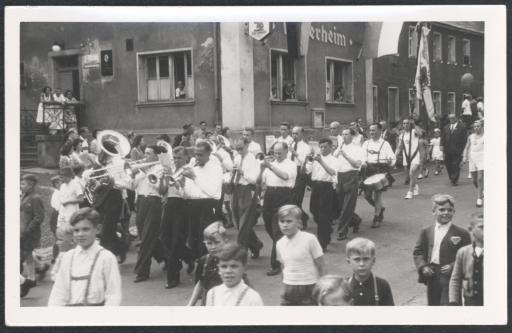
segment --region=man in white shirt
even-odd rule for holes
[[[249,141],[248,148],[248,152],[252,154],[258,159],[262,159],[264,155],[263,156],[263,151],[259,143],[258,143],[253,140],[254,130],[253,128],[246,127],[245,129],[244,127],[242,134],[243,138]]]
[[[239,153],[235,156],[232,180],[233,184],[233,198],[232,203],[234,220],[238,230],[238,243],[250,250],[253,258],[258,258],[260,251],[263,245],[252,228],[257,223],[256,208],[258,201],[257,182],[260,172],[260,164],[248,150],[249,140],[242,138],[235,141],[235,150]]]
[[[335,137],[337,140],[337,144],[333,147],[331,148],[336,149],[339,147],[340,147],[343,142],[343,138],[340,134],[341,125],[340,124],[338,121],[335,121],[331,122],[329,127],[330,135],[333,139]]]
[[[370,139],[364,142],[362,149],[363,151],[363,165],[365,168],[365,179],[376,174],[385,174],[395,165],[396,161],[395,155],[387,141],[382,140],[380,136],[381,128],[380,123],[373,123],[369,129]],[[382,191],[386,189],[386,186],[379,190],[377,188],[365,186],[365,198],[374,208],[374,218],[371,228],[378,228],[383,220],[384,216],[383,214],[385,209],[382,205]]]
[[[331,139],[324,138],[319,141],[320,150],[321,154],[315,156],[312,163],[307,163],[307,170],[311,175],[311,189],[310,210],[316,223],[318,224],[317,234],[319,242],[324,252],[330,242],[331,229],[331,222],[334,217],[334,206],[337,199],[335,189],[337,181],[336,173],[339,168],[339,163],[336,157],[331,154],[332,144]]]
[[[186,202],[184,195],[184,190],[185,180],[183,176],[177,176],[176,179],[171,179],[171,175],[167,174],[162,183],[163,188],[161,192],[166,193],[167,199],[164,204],[163,209],[161,232],[161,239],[165,255],[167,266],[167,280],[166,289],[170,289],[179,285],[180,281],[180,259],[188,264],[187,272],[192,273],[194,266],[194,260],[191,250],[186,246],[186,242],[188,233],[188,222]],[[177,146],[173,151],[175,165],[176,169],[174,174],[180,173],[187,164],[187,157],[185,148],[181,146]]]
[[[340,210],[339,215],[339,221],[337,230],[338,234],[338,240],[343,240],[347,238],[348,228],[352,225],[354,233],[357,233],[361,222],[361,218],[355,214],[359,185],[359,172],[363,159],[363,153],[362,149],[359,145],[352,142],[352,138],[355,133],[352,129],[347,128],[343,130],[342,134],[343,138],[343,142],[333,155],[338,158],[338,167],[337,192],[339,201],[338,206]]]
[[[263,184],[266,188],[264,196],[264,201],[262,209],[262,214],[266,231],[273,241],[271,256],[271,268],[267,273],[268,277],[281,273],[280,264],[276,257],[276,242],[281,238],[282,234],[279,228],[277,220],[277,212],[279,208],[284,205],[293,203],[293,189],[297,173],[297,165],[287,158],[288,146],[285,142],[277,142],[274,147],[274,154],[275,160],[271,157],[266,157],[261,166],[263,170],[261,177]]]
[[[395,153],[396,156],[403,152],[403,163],[409,182],[409,189],[404,199],[411,199],[415,196],[419,195],[419,187],[417,183],[417,178],[421,169],[420,167],[421,161],[419,149],[420,142],[419,133],[413,126],[412,119],[404,119],[402,124],[404,131],[400,134],[397,149]]]
[[[295,184],[293,190],[293,203],[302,209],[302,204],[305,192],[307,179],[305,171],[305,166],[307,158],[312,158],[313,151],[311,146],[308,145],[304,140],[304,128],[297,126],[292,129],[292,135],[293,141],[289,149],[289,157],[297,166],[297,175]],[[303,224],[303,230],[307,229],[308,216],[303,209],[303,214],[302,218]]]
[[[465,94],[464,97],[461,107],[462,112],[460,118],[461,120],[465,125],[467,129],[471,126],[472,122],[472,114],[471,105],[472,95],[470,94]]]
[[[195,158],[194,167],[186,166],[182,175],[186,177],[185,184],[185,196],[188,200],[188,213],[190,228],[190,246],[193,252],[194,258],[198,258],[207,252],[203,242],[203,232],[204,228],[214,221],[216,216],[215,207],[218,207],[218,202],[221,198],[223,178],[223,170],[219,162],[210,157],[212,149],[208,143],[200,140],[195,147]]]
[[[164,260],[162,245],[159,240],[162,208],[162,193],[160,193],[159,183],[153,184],[149,181],[148,174],[155,174],[159,175],[163,172],[161,165],[154,165],[144,171],[140,170],[134,176],[133,187],[137,194],[138,199],[137,208],[136,223],[141,240],[136,264],[134,270],[136,274],[135,283],[141,282],[149,279],[152,256],[160,263]],[[158,161],[158,154],[162,151],[160,146],[152,145],[145,148],[145,162],[153,162]],[[159,177],[159,182],[163,182],[163,178]]]
[[[289,148],[291,146],[293,142],[293,138],[290,135],[290,124],[287,122],[282,122],[280,126],[280,134],[281,134],[277,139],[276,141],[279,142],[283,142],[287,144]]]

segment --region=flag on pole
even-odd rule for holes
[[[415,79],[416,96],[419,101],[423,101],[428,117],[431,121],[436,122],[435,111],[432,98],[431,89],[431,83],[430,68],[428,44],[428,38],[430,30],[425,24],[418,24],[417,29],[419,29],[418,36],[419,42],[417,58],[418,60]]]

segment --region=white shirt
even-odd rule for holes
[[[234,164],[237,168],[242,170],[243,175],[239,176],[238,184],[245,185],[252,184],[256,184],[259,175],[261,170],[260,163],[256,159],[254,155],[248,152],[244,158],[239,154],[235,156]],[[235,178],[236,183],[237,178]]]
[[[196,176],[194,180],[187,177],[185,183],[185,196],[190,199],[212,199],[219,200],[221,197],[223,178],[223,172],[222,168],[218,162],[215,162],[210,156],[210,160],[203,166],[198,165],[193,167],[193,170]]]
[[[88,151],[89,145],[87,140],[81,136],[80,137],[81,141],[82,140],[81,144],[82,142],[82,150],[84,151]]]
[[[84,299],[87,283],[87,279],[71,281],[71,276],[77,277],[89,275],[94,259],[99,250],[103,249],[98,258],[91,276],[89,291],[89,295],[87,300],[90,304],[105,302],[105,306],[116,306],[120,305],[122,297],[121,278],[116,257],[109,251],[101,247],[96,240],[89,248],[84,250],[79,246],[63,254],[61,265],[57,273],[56,279],[49,298],[48,306],[64,306],[70,304],[85,303]]]
[[[258,154],[263,152],[261,148],[260,144],[254,141],[251,141],[248,145],[248,149],[249,153],[253,154],[255,156]]]
[[[292,149],[296,150],[297,155],[293,158],[292,155],[291,151],[289,151],[288,156],[289,159],[296,163],[297,166],[301,166],[305,163],[306,157],[312,153],[312,149],[307,143],[302,140],[296,143],[297,144],[296,149],[295,149],[295,141],[293,141],[289,147]]]
[[[483,254],[484,248],[483,248],[476,246],[475,245],[474,249],[476,256],[479,257]]]
[[[456,122],[452,124],[450,124],[450,130],[453,131],[457,128],[457,122]]]
[[[155,174],[162,170],[162,166],[158,165],[150,166],[145,172],[139,172],[135,177],[132,188],[135,190],[138,195],[151,196],[161,196],[158,191],[159,183],[151,184],[148,179],[148,175],[152,173]]]
[[[293,139],[289,134],[286,138],[284,138],[281,136],[279,136],[276,140],[276,142],[285,142],[288,146],[289,147],[291,146],[294,140]]]
[[[284,159],[281,163],[276,160],[271,163],[274,167],[284,172],[288,175],[288,179],[284,180],[280,178],[272,171],[267,168],[263,171],[262,179],[263,183],[267,186],[276,187],[287,187],[292,188],[294,187],[297,174],[297,165],[289,159]]]
[[[446,235],[448,231],[451,226],[451,222],[444,224],[444,225],[437,222],[436,223],[435,228],[434,239],[434,243],[433,245],[431,258],[430,262],[432,263],[439,264],[439,258],[441,242]]]
[[[63,205],[62,203],[73,200],[77,200],[80,195],[83,195],[83,191],[82,187],[75,178],[68,183],[63,183],[60,188],[59,193],[59,197],[61,202],[59,210],[58,221],[58,226],[60,226],[64,223],[69,223],[71,215],[79,209],[79,203],[69,204]]]
[[[314,161],[306,164],[306,172],[311,174],[311,181],[319,181],[337,183],[337,175],[336,173],[339,168],[339,160],[335,157],[331,155],[322,156],[322,158],[326,164],[334,170],[335,174],[331,176],[327,172],[324,168],[318,161]]]
[[[51,207],[57,211],[60,209],[61,202],[60,195],[60,191],[57,189],[55,189],[52,194],[50,202]]]
[[[364,139],[363,135],[360,134],[360,133],[356,131],[356,135],[353,136],[352,143],[356,144],[361,146],[363,143]]]
[[[256,291],[249,287],[242,280],[239,284],[233,287],[229,288],[223,284],[222,284],[211,289],[207,292],[206,306],[264,306],[263,302],[260,296]],[[242,294],[247,287],[248,289],[242,297]]]
[[[462,115],[472,115],[470,103],[471,102],[467,99],[465,99],[462,104],[462,108],[463,112]]]
[[[283,265],[283,283],[289,285],[302,285],[315,284],[319,278],[319,273],[314,260],[322,256],[323,252],[321,246],[316,237],[312,234],[300,230],[291,238],[284,236],[277,242],[276,247],[278,259]]]
[[[363,163],[388,163],[388,160],[392,160],[390,166],[393,166],[396,162],[396,157],[390,145],[387,141],[380,139],[376,141],[369,139],[363,143],[362,149],[363,151]],[[378,153],[380,148],[380,154]]]
[[[339,168],[336,170],[339,172],[346,172],[360,169],[355,167],[339,152],[342,150],[352,159],[358,161],[363,162],[364,158],[363,154],[363,150],[360,145],[351,142],[349,145],[342,143],[335,152],[333,156],[337,156],[338,160],[339,160],[338,164]]]

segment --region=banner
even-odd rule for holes
[[[431,81],[429,60],[428,37],[430,30],[425,24],[417,26],[418,32],[418,42],[419,42],[417,58],[418,60],[415,79],[416,96],[419,101],[423,101],[428,117],[431,121],[436,122],[435,112],[431,92]]]
[[[358,59],[362,55],[367,59],[380,57],[386,55],[394,55],[398,54],[398,44],[403,25],[403,21],[396,21],[392,22],[370,22],[366,23],[365,36],[365,43],[359,54]]]

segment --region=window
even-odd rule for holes
[[[456,106],[456,96],[454,92],[449,92],[447,95],[447,108],[448,114],[455,114]]]
[[[451,36],[448,36],[448,63],[456,64],[456,44],[455,37]]]
[[[441,101],[441,92],[439,91],[433,91],[433,99],[434,111],[436,115],[440,115],[442,114]]]
[[[397,87],[388,87],[388,113],[389,121],[393,121],[397,119],[399,116],[399,91]]]
[[[139,54],[138,61],[139,102],[161,102],[185,99],[194,99],[194,87],[192,74],[191,51],[179,51],[177,52],[153,53],[145,53]]]
[[[408,48],[408,56],[411,57],[416,57],[417,55],[418,40],[417,36],[416,27],[414,26],[409,26]]]
[[[353,71],[352,62],[332,59],[326,59],[326,102],[345,103],[353,103]]]
[[[413,88],[411,88],[407,91],[409,92],[408,105],[408,109],[409,115],[420,112],[419,111],[419,102],[417,98],[416,97],[416,90]]]
[[[433,33],[433,60],[436,61],[442,61],[442,37],[440,33]]]
[[[470,47],[470,40],[466,39],[463,39],[462,42],[463,61],[463,65],[469,66],[470,64],[471,66]]]
[[[271,99],[278,100],[297,100],[296,91],[295,68],[295,62],[293,58],[282,52],[271,51]]]

